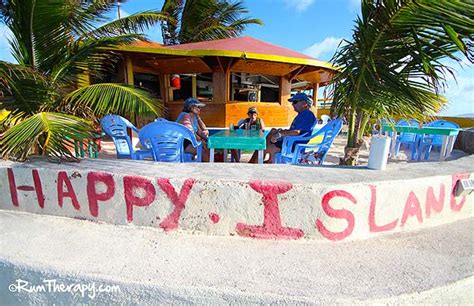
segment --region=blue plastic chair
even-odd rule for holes
[[[138,133],[140,131],[135,126],[126,119],[120,116],[116,115],[107,115],[100,121],[103,132],[112,138],[115,146],[118,159],[125,159],[142,160],[146,158],[152,158],[152,154],[151,150],[134,150],[133,145],[131,139],[128,134],[127,127]]]
[[[159,121],[156,121],[145,126],[140,130],[139,135],[140,141],[146,141],[150,143],[154,160],[162,162],[202,162],[202,143],[198,142],[193,132],[191,131],[183,125],[178,123],[164,120]],[[185,152],[184,143],[186,139],[190,141],[192,145],[196,148],[197,156],[195,160],[193,154]]]
[[[397,156],[399,152],[400,148],[402,144],[406,145],[410,150],[411,151],[410,158],[415,161],[417,154],[418,143],[420,138],[416,133],[403,132],[402,131],[398,137],[397,137],[395,149],[395,156]],[[402,126],[419,126],[419,124],[417,120],[411,119],[408,121],[404,119],[400,119],[396,124]]]
[[[322,127],[321,129],[317,130],[313,128],[312,134],[308,136],[292,136],[284,137],[281,153],[274,154],[274,163],[284,163],[299,164],[306,151],[313,149],[310,153],[314,156],[317,156],[318,164],[322,164],[324,161],[328,151],[335,138],[341,131],[343,123],[341,118],[332,120]],[[322,142],[316,143],[308,143],[311,139],[322,136]],[[295,146],[295,142],[298,142]],[[299,143],[304,142],[306,143]]]
[[[420,153],[418,159],[420,160],[422,154],[424,151],[424,159],[427,160],[431,151],[433,147],[437,147],[441,150],[442,145],[443,141],[443,135],[424,135],[420,141]],[[453,128],[460,128],[460,126],[456,123],[444,120],[436,120],[424,125],[427,127]]]

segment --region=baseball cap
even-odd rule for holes
[[[251,107],[249,108],[247,113],[257,113],[258,114],[257,108],[255,107]]]
[[[310,106],[312,106],[313,102],[313,101],[309,96],[304,93],[297,93],[291,97],[288,101],[293,103],[295,102],[304,101]]]
[[[184,107],[188,108],[195,107],[199,107],[199,108],[207,106],[205,105],[207,104],[202,103],[198,100],[195,98],[189,97],[191,98],[187,98],[184,102]]]

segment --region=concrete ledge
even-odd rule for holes
[[[308,240],[292,241],[259,241],[241,238],[184,235],[175,233],[166,235],[152,227],[119,226],[51,216],[42,216],[28,213],[0,211],[0,295],[3,305],[62,304],[92,303],[97,304],[144,304],[205,303],[209,304],[236,303],[335,303],[352,304],[357,302],[372,303],[400,303],[459,304],[472,302],[473,268],[472,261],[474,218],[417,232],[396,234],[365,240],[334,244]],[[85,295],[59,292],[18,292],[18,281],[27,287],[45,285],[44,280],[55,280],[57,285],[74,286],[95,283],[95,288],[118,286],[115,292],[104,292],[91,297],[93,291],[85,291]]]
[[[152,226],[167,232],[177,231],[187,233],[240,236],[264,239],[319,239],[333,241],[363,239],[394,232],[414,230],[448,223],[473,216],[474,195],[455,197],[452,190],[459,179],[470,177],[474,171],[474,156],[468,156],[460,159],[441,163],[391,164],[387,171],[375,171],[362,168],[300,167],[287,165],[175,164],[165,164],[148,162],[100,160],[86,160],[78,164],[68,164],[56,165],[40,161],[25,164],[0,162],[0,209],[71,217],[123,225]]]

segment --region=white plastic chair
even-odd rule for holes
[[[321,115],[322,124],[324,125],[328,123],[331,119],[330,116],[326,115]]]

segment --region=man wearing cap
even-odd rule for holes
[[[291,102],[294,109],[298,114],[293,121],[289,129],[277,129],[273,128],[266,137],[266,149],[264,153],[264,157],[267,152],[270,156],[266,163],[272,163],[274,154],[280,152],[282,147],[283,138],[287,136],[292,136],[305,135],[309,134],[316,123],[316,116],[309,110],[313,103],[312,99],[304,93],[297,93],[287,101]],[[256,163],[258,158],[257,152],[256,154],[255,152],[249,162],[252,163]]]
[[[205,107],[206,105],[195,98],[189,97],[184,102],[183,112],[181,112],[175,122],[182,124],[195,133],[197,140],[203,142],[202,153],[202,162],[209,162],[209,150],[206,143],[209,135],[209,133],[205,124],[202,120],[200,116],[201,108]],[[191,144],[188,140],[185,140],[184,147],[186,152],[196,154],[196,150]]]

